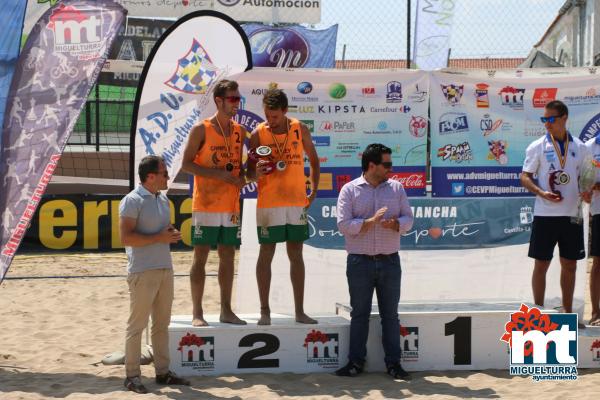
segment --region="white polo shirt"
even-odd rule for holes
[[[588,140],[585,144],[593,159],[600,162],[600,136],[596,136],[595,138]],[[600,191],[594,190],[592,197],[592,202],[590,207],[590,211],[592,215],[600,214]],[[600,168],[596,168],[596,182],[600,182]]]
[[[554,188],[561,192],[563,199],[559,202],[551,202],[537,195],[534,207],[534,216],[577,216],[577,208],[579,195],[578,180],[580,168],[588,148],[577,138],[568,133],[569,143],[564,167],[562,167],[549,133],[530,143],[527,149],[523,167],[523,171],[537,175],[538,185],[543,191],[551,191],[549,180],[550,174],[554,171],[558,181]]]

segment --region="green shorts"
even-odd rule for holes
[[[285,225],[266,227],[257,227],[258,240],[260,244],[267,243],[277,243],[289,241],[298,242],[303,242],[309,238],[308,224],[300,225],[295,225],[287,224]]]
[[[241,243],[241,225],[234,223],[240,219],[231,218],[231,214],[223,213],[215,213],[193,212],[191,232],[191,241],[192,245],[218,245],[218,244],[239,246]]]
[[[277,243],[289,241],[298,242],[303,242],[309,238],[309,227],[307,221],[307,215],[305,207],[277,207],[273,208],[261,208],[257,209],[257,234],[259,243]]]

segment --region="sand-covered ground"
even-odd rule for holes
[[[549,399],[598,398],[600,391],[600,373],[582,369],[576,382],[533,382],[530,378],[512,377],[504,370],[472,372],[430,372],[414,373],[412,382],[395,381],[383,373],[367,373],[355,378],[342,378],[329,374],[256,374],[214,377],[193,377],[191,387],[177,388],[159,387],[153,383],[154,371],[152,365],[142,366],[144,381],[153,393],[141,396],[124,390],[123,384],[124,366],[104,366],[99,362],[106,354],[123,349],[125,324],[129,305],[125,271],[126,259],[123,253],[89,254],[50,254],[20,255],[15,258],[5,282],[0,285],[0,399],[131,399],[138,398],[157,399],[270,399],[274,398],[373,399],[414,397],[487,399],[492,398]],[[191,260],[191,252],[173,252],[176,273],[173,314],[191,314],[188,273]],[[219,313],[216,255],[211,253],[205,296],[205,313]]]

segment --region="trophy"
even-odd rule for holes
[[[249,150],[248,153],[248,158],[254,162],[255,162],[257,167],[264,168],[265,170],[264,174],[266,175],[270,174],[274,171],[276,167],[275,163],[271,160],[271,156],[272,152],[270,146],[259,146]]]
[[[562,200],[563,198],[560,190],[556,189],[556,186],[569,183],[569,175],[560,170],[556,170],[549,174],[549,187],[551,192],[559,197],[559,200]]]

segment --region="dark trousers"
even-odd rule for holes
[[[399,363],[401,354],[398,312],[397,312],[400,294],[401,271],[399,255],[395,253],[390,255],[378,256],[369,256],[350,253],[347,257],[347,276],[349,288],[351,312],[349,360],[363,366],[366,356],[366,347],[372,303],[373,291],[376,292],[382,327],[382,340],[385,356],[386,365]]]

